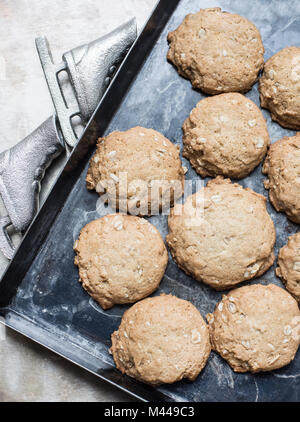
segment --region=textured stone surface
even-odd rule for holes
[[[109,0],[87,0],[83,2],[79,0],[54,1],[40,0],[2,0],[1,4],[0,27],[1,46],[0,59],[0,107],[2,114],[0,125],[0,152],[12,146],[25,137],[53,112],[53,108],[34,43],[35,36],[46,35],[50,43],[54,60],[59,61],[64,52],[78,45],[88,42],[101,36],[132,17],[136,16],[139,31],[141,29],[155,4],[156,0]],[[128,396],[121,393],[100,380],[10,330],[4,330],[1,326],[0,331],[0,401],[42,401],[46,400],[57,401],[98,401],[127,400]],[[48,173],[43,186],[42,196],[43,198],[58,170],[58,162],[55,169]],[[4,272],[7,262],[1,254],[0,259],[0,273]],[[18,236],[14,236],[15,242],[19,241]],[[3,213],[3,208],[1,203],[0,212]]]

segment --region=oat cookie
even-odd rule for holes
[[[157,229],[143,218],[119,214],[112,214],[90,222],[82,229],[78,240],[75,242],[74,249],[76,253],[75,262],[79,269],[79,280],[86,291],[106,310],[116,304],[132,303],[147,296],[156,290],[164,274],[167,265],[168,257],[167,251],[162,238]]]
[[[177,29],[167,35],[170,46],[167,58],[177,67],[179,74],[191,80],[193,86],[209,94],[216,94],[224,92],[247,92],[255,82],[264,62],[264,49],[259,31],[256,26],[245,18],[236,14],[222,12],[220,8],[201,9],[198,13],[187,15]]]
[[[203,177],[221,175],[233,178],[242,178],[248,175],[262,160],[266,153],[270,141],[265,120],[261,112],[254,102],[239,93],[227,93],[207,98],[200,101],[183,124],[183,138],[184,146],[183,155],[189,160],[196,171]]]
[[[164,383],[172,383],[187,378],[193,382],[206,364],[211,349],[210,345],[208,328],[198,310],[189,302],[170,295],[161,295],[145,299],[137,303],[124,313],[119,329],[112,334],[112,344],[111,351],[117,368],[123,373],[149,384],[156,385]]]
[[[178,204],[172,209],[168,220],[169,230],[167,237],[167,243],[174,259],[179,267],[198,281],[204,282],[217,290],[227,289],[243,281],[258,277],[268,270],[274,261],[274,255],[275,231],[273,222],[266,209],[266,199],[249,188],[245,189],[240,185],[231,183],[229,179],[224,179],[219,176],[208,183],[195,194],[188,197],[184,205]]]
[[[281,50],[269,59],[265,64],[263,74],[259,82],[259,86],[261,106],[269,110],[271,114],[272,119],[284,127],[296,130],[300,130],[300,97],[299,93],[300,89],[300,47],[288,47]]]
[[[264,163],[263,169],[263,173],[267,175],[268,179],[264,183],[265,188],[269,190],[269,198],[277,212],[285,212],[288,218],[292,221],[299,224],[300,222],[300,133],[297,133],[296,136],[290,137],[285,137],[271,145]]]
[[[300,343],[300,314],[297,303],[293,297],[285,290],[273,284],[267,285],[255,284],[236,289],[223,296],[222,300],[216,307],[214,313],[207,315],[209,326],[212,348],[226,360],[235,372],[251,372],[268,371],[280,368],[291,362],[294,358]]]
[[[123,212],[128,212],[134,215],[145,215],[156,214],[163,208],[169,207],[182,193],[184,184],[184,169],[181,165],[179,154],[179,148],[157,131],[140,127],[136,127],[123,132],[116,131],[98,140],[97,150],[91,160],[86,179],[87,188],[91,190],[96,189],[100,196],[106,192],[106,199],[111,205]]]
[[[280,249],[278,256],[278,267],[276,270],[276,275],[282,279],[288,291],[295,297],[298,302],[300,302],[300,232],[299,232],[289,237],[287,244]]]

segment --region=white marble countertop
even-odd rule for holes
[[[0,7],[0,37],[1,41],[0,58],[0,109],[2,114],[0,122],[0,152],[10,147],[22,139],[54,112],[35,47],[34,40],[37,36],[46,35],[50,43],[55,61],[59,61],[65,51],[99,37],[130,18],[136,16],[139,30],[143,27],[157,0],[71,0],[2,0]],[[0,401],[120,401],[129,400],[129,396],[119,391],[92,375],[59,357],[20,335],[0,326]],[[43,187],[42,195],[45,195],[56,174],[53,170]],[[9,262],[0,254],[0,275]],[[18,242],[17,236],[13,239]]]

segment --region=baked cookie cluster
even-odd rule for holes
[[[264,159],[263,172],[267,177],[264,184],[269,191],[270,202],[278,212],[284,212],[291,221],[300,225],[300,135],[285,137],[271,145],[265,119],[256,104],[241,94],[249,91],[263,69],[259,84],[261,106],[270,110],[272,119],[287,128],[300,129],[300,47],[288,47],[277,53],[264,64],[264,49],[259,31],[254,24],[239,15],[222,12],[220,8],[209,8],[186,16],[181,24],[168,35],[169,47],[168,58],[176,67],[180,75],[189,78],[194,88],[213,95],[198,102],[183,124],[183,155],[200,176],[215,178],[180,204],[175,201],[183,196],[185,168],[181,164],[179,147],[155,130],[139,127],[113,132],[99,139],[86,176],[87,189],[94,190],[119,213],[111,214],[89,223],[83,228],[74,246],[80,281],[84,289],[105,309],[118,304],[136,303],[124,313],[119,328],[112,335],[111,353],[118,369],[123,373],[149,384],[172,383],[184,379],[195,380],[207,362],[212,349],[221,355],[236,372],[254,372],[275,370],[286,365],[294,359],[300,343],[300,311],[297,303],[300,299],[300,233],[293,235],[279,252],[277,274],[284,282],[286,290],[275,285],[254,284],[240,287],[226,293],[213,312],[207,315],[207,325],[196,307],[186,300],[164,294],[148,298],[159,286],[168,264],[168,252],[159,231],[141,216],[150,216],[169,208],[167,246],[177,266],[194,279],[216,290],[227,290],[264,274],[274,264],[275,226],[267,210],[265,197],[230,180],[247,177]],[[153,202],[154,189],[159,194]]]

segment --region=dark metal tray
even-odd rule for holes
[[[166,61],[167,45],[166,37],[168,32],[176,27],[187,13],[196,11],[200,8],[211,7],[211,1],[201,0],[166,0],[159,3],[145,28],[129,54],[91,120],[82,138],[73,152],[46,201],[25,236],[14,258],[0,283],[0,313],[2,322],[140,399],[144,400],[189,401],[299,401],[300,379],[300,353],[290,365],[275,372],[255,375],[234,373],[227,364],[216,354],[212,352],[207,365],[194,383],[182,381],[173,385],[156,388],[149,387],[120,374],[115,368],[112,358],[108,352],[111,334],[118,326],[126,306],[117,306],[105,312],[91,299],[78,282],[77,268],[73,265],[74,254],[72,248],[80,230],[86,223],[108,212],[98,199],[97,194],[87,191],[84,183],[88,163],[96,138],[115,129],[124,130],[137,125],[155,128],[175,143],[181,145],[182,139],[181,126],[190,111],[203,96],[200,92],[193,90],[189,82],[178,76],[176,70]],[[219,6],[228,11],[238,13],[252,20],[260,28],[266,51],[266,58],[287,45],[299,44],[300,5],[298,1],[263,0],[249,2],[245,0],[214,1],[214,6]],[[221,294],[195,281],[180,271],[170,257],[166,274],[157,293],[169,292],[193,302],[203,315],[213,310]],[[284,215],[276,213],[268,202],[268,209],[276,225],[277,233],[276,252],[286,242],[287,236],[297,231],[297,226],[288,221]],[[240,182],[244,186],[248,186],[266,196],[260,167]],[[272,142],[291,132],[283,129],[271,121],[268,113],[264,111]],[[167,230],[167,216],[154,216],[150,220],[165,237]],[[282,284],[274,275],[274,266],[256,282]],[[246,95],[259,104],[257,85]],[[186,177],[190,179],[199,179],[187,161],[183,160],[189,170]]]

